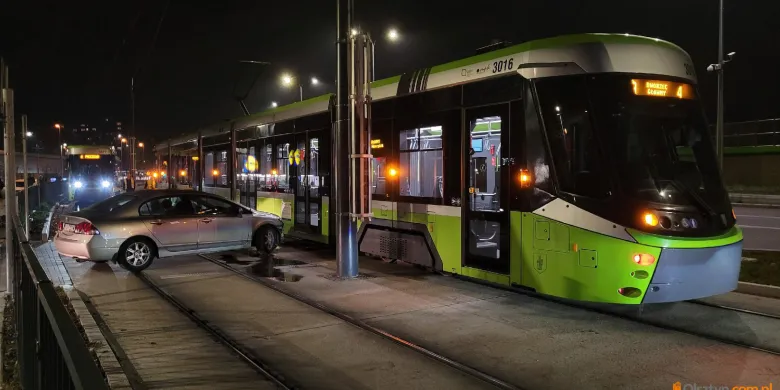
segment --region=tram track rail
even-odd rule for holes
[[[523,388],[500,379],[468,365],[449,358],[389,332],[371,325],[365,322],[296,293],[290,291],[262,278],[241,271],[220,260],[204,254],[199,254],[201,258],[228,270],[241,277],[261,285],[346,322],[360,329],[367,331],[393,343],[406,347],[431,359],[501,389],[508,390],[522,390]]]
[[[437,274],[453,277],[465,281],[520,294],[534,298],[600,314],[622,319],[669,331],[673,331],[713,341],[738,347],[745,348],[773,355],[780,356],[780,349],[766,348],[712,334],[704,333],[665,323],[662,321],[643,318],[628,314],[620,313],[603,308],[595,307],[559,298],[543,295],[533,291],[515,287],[508,287],[470,278],[466,278],[460,275],[448,274],[436,272]],[[683,302],[719,309],[771,319],[780,321],[780,316],[726,305],[720,305],[699,300],[691,300]],[[307,245],[308,250],[325,248],[317,245]],[[228,264],[220,264],[235,271]],[[218,259],[211,262],[219,263]]]
[[[748,309],[741,308],[733,306],[716,304],[700,300],[689,300],[688,303],[726,310],[740,313],[753,315],[778,320],[780,320],[780,315],[768,313],[761,312]]]
[[[527,296],[538,299],[559,304],[570,307],[625,320],[669,331],[677,332],[725,344],[752,350],[777,356],[780,356],[780,349],[773,349],[761,347],[715,335],[699,332],[677,326],[666,324],[661,321],[655,321],[637,317],[627,314],[619,313],[602,308],[594,307],[572,302],[558,298],[543,295],[536,292],[522,289],[515,287],[508,287],[494,284],[487,282],[465,278],[459,275],[451,275],[455,278],[487,286],[521,294]],[[780,320],[780,316],[776,316],[765,313],[753,312],[749,310],[729,307],[729,310],[771,318]],[[697,304],[719,308],[727,308],[719,305],[697,302]],[[687,304],[691,301],[685,301]]]
[[[187,317],[199,327],[204,330],[220,343],[226,347],[242,361],[251,367],[259,374],[282,390],[298,390],[301,388],[256,357],[239,343],[234,340],[222,331],[197,314],[194,310],[165,290],[150,279],[145,272],[135,274],[143,283]]]

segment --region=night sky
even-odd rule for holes
[[[130,78],[135,75],[137,138],[149,143],[243,114],[234,96],[245,93],[256,71],[261,75],[245,102],[252,113],[267,108],[273,100],[282,105],[298,100],[298,90],[281,88],[278,77],[285,70],[307,82],[313,75],[325,83],[316,88],[304,86],[304,98],[334,91],[335,68],[336,0],[282,1],[106,1],[42,2],[30,0],[5,0],[2,5],[3,22],[0,26],[0,52],[11,68],[11,85],[16,94],[16,115],[28,114],[33,131],[56,134],[51,125],[59,120],[68,127],[109,117],[122,121],[130,128]],[[377,44],[377,79],[474,55],[476,49],[498,38],[516,43],[569,33],[598,32],[630,33],[667,39],[686,49],[693,57],[710,121],[715,119],[716,75],[706,73],[706,66],[717,61],[718,0],[592,1],[558,0],[470,2],[422,0],[356,0],[355,22],[379,38],[390,26],[398,28],[403,40],[394,44],[381,39]],[[726,0],[725,51],[737,51],[736,59],[726,66],[726,122],[780,117],[780,21],[780,2],[765,0]],[[240,60],[268,61],[270,66],[240,65]]]

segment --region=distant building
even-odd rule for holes
[[[123,129],[122,122],[111,118],[103,118],[103,120],[81,123],[77,126],[71,127],[71,133],[68,138],[67,142],[74,145],[112,145],[118,141],[118,137],[122,132]]]

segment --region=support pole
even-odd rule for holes
[[[357,224],[350,216],[350,181],[349,174],[350,158],[348,106],[349,102],[349,43],[352,20],[353,0],[337,0],[337,15],[338,19],[337,30],[337,82],[336,109],[336,119],[334,130],[334,181],[332,188],[335,196],[337,243],[337,276],[344,278],[355,278],[358,274]]]
[[[22,140],[23,162],[24,194],[24,227],[25,237],[29,242],[29,190],[28,175],[27,152],[27,133],[28,129],[27,122],[27,116],[22,114],[22,130],[21,134]],[[38,189],[40,192],[40,185]]]
[[[172,152],[172,147],[169,140],[168,147],[168,157],[167,162],[168,160],[167,169],[166,167],[167,173],[166,172],[167,177],[168,187],[169,189],[173,189],[176,187],[175,184],[175,176],[171,177],[173,163],[172,158],[173,157]]]
[[[724,105],[723,101],[724,89],[724,63],[723,40],[723,22],[724,0],[720,0],[719,5],[719,30],[718,53],[718,63],[719,67],[718,72],[717,112],[716,125],[716,151],[718,162],[718,166],[722,172],[723,167],[723,150],[724,134],[723,113]]]
[[[231,125],[230,136],[230,153],[228,157],[229,158],[228,171],[227,175],[230,187],[230,201],[236,201],[237,197],[236,198],[237,189],[236,185],[237,171],[237,152],[236,131],[235,126]]]
[[[197,167],[196,172],[198,181],[199,191],[204,192],[205,178],[204,166],[203,145],[203,138],[202,133],[199,133],[198,140],[198,152],[197,154],[198,158],[196,166]]]
[[[6,288],[13,298],[14,290],[13,282],[14,240],[13,232],[14,216],[17,210],[16,202],[15,181],[15,174],[16,170],[14,154],[14,111],[13,90],[9,88],[8,77],[8,69],[4,63],[0,63],[0,68],[3,74],[0,77],[0,83],[2,87],[2,115],[4,127],[4,155],[5,179],[6,183],[5,192],[5,215],[6,221],[5,230],[6,242],[5,246],[6,264]]]

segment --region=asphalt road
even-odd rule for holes
[[[734,207],[737,218],[737,224],[743,228],[744,240],[744,249],[780,251],[780,209],[772,208]]]

